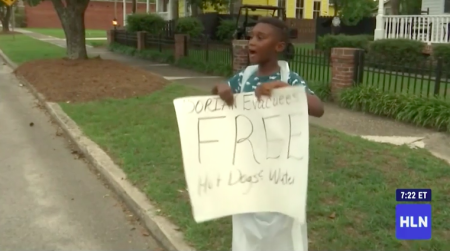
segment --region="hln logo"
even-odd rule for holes
[[[420,215],[417,219],[413,216],[400,216],[400,227],[409,227],[413,228],[418,227],[428,227],[428,218],[427,216],[421,217]],[[418,220],[418,225],[417,223]]]
[[[432,220],[431,213],[431,204],[400,204],[396,206],[396,235],[397,239],[402,240],[424,240],[431,239],[431,225]]]

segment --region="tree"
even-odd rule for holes
[[[210,7],[217,11],[220,11],[225,9],[229,7],[228,6],[229,0],[188,0],[188,2],[191,7],[192,11],[192,15],[195,16],[199,13],[204,9]]]
[[[132,0],[132,13],[135,14],[136,12],[136,8],[137,4],[136,0]]]
[[[372,16],[374,9],[377,5],[377,2],[372,0],[332,0],[335,7],[336,15],[340,17],[343,22],[348,25],[354,25],[358,23],[362,18]]]
[[[1,1],[0,2],[0,21],[2,25],[2,32],[8,32],[10,31],[9,27],[13,9],[12,10],[12,6],[8,6]]]
[[[87,59],[87,52],[85,42],[85,26],[84,19],[86,10],[90,1],[91,0],[51,0],[55,10],[59,18],[65,34],[66,40],[66,52],[67,58],[72,60],[79,59]],[[33,6],[39,4],[42,0],[28,0],[27,3]]]

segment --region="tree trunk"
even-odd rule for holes
[[[132,0],[132,13],[135,14],[136,12],[136,6],[137,8],[136,4],[137,6],[136,0]]]
[[[87,59],[87,53],[85,41],[85,26],[84,19],[85,11],[90,0],[65,0],[66,5],[64,6],[60,0],[52,0],[56,11],[60,19],[66,38],[66,54],[68,59],[76,60],[77,59]]]
[[[192,17],[193,16],[195,17],[199,15],[199,9],[197,5],[195,4],[191,4]]]
[[[399,15],[400,13],[400,0],[390,0],[391,13],[389,14],[394,15]]]
[[[0,19],[2,26],[2,32],[6,33],[10,31],[10,27],[9,27],[12,14],[12,6],[3,6],[5,7],[1,7],[0,15]]]

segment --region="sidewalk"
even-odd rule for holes
[[[400,142],[400,144],[410,142],[424,142],[417,146],[424,147],[432,151],[441,157],[450,155],[450,135],[394,121],[394,120],[366,114],[342,108],[333,103],[325,103],[325,115],[321,118],[310,117],[310,123],[319,126],[344,132],[348,134],[359,135],[363,137],[372,136],[369,140],[384,142]],[[217,83],[226,81],[225,77],[211,76],[189,70],[183,69],[167,64],[160,64],[141,59],[118,54],[111,52],[104,48],[96,48],[88,47],[88,53],[92,56],[99,56],[104,59],[116,60],[132,66],[141,68],[164,76],[166,79],[208,91]],[[35,33],[28,31],[23,32],[23,33],[36,39],[54,44],[61,47],[65,47],[65,40],[57,39],[52,40],[50,36]],[[450,156],[445,157],[450,164]],[[17,29],[18,33],[24,30]]]

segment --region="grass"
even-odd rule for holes
[[[61,38],[65,38],[65,35],[63,29],[53,28],[26,28],[26,30],[54,37]],[[106,38],[106,31],[104,30],[91,30],[87,29],[85,33],[86,34],[86,38]]]
[[[423,150],[412,150],[405,146],[396,146],[371,142],[337,132],[311,126],[308,208],[308,219],[310,250],[446,250],[450,236],[450,226],[447,222],[450,215],[450,178],[448,174],[450,166]],[[231,223],[229,218],[198,224],[193,221],[183,172],[177,125],[172,100],[181,96],[198,95],[198,90],[180,85],[173,84],[149,96],[125,100],[106,100],[81,104],[61,104],[64,110],[80,125],[84,132],[110,154],[126,172],[130,181],[137,185],[161,209],[161,213],[177,224],[184,233],[187,240],[199,250],[230,250],[231,236]],[[431,188],[433,192],[433,238],[428,241],[398,241],[395,237],[395,192],[396,188]]]
[[[19,35],[21,34],[13,36],[11,35],[4,35],[0,36],[0,48],[14,63],[20,64],[28,61],[40,59],[55,58],[63,58],[66,54],[66,50],[46,42],[37,40],[25,35]]]

